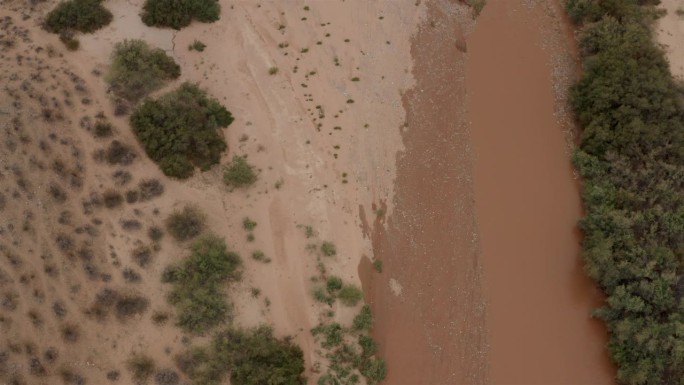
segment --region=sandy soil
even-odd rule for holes
[[[667,54],[673,76],[679,80],[684,82],[684,13],[680,16],[676,11],[684,12],[684,0],[661,0],[661,5],[658,7],[665,10],[666,14],[657,21],[656,26],[656,38]]]
[[[162,269],[186,255],[185,247],[165,236],[151,266],[141,269],[131,261],[131,251],[139,245],[150,245],[146,230],[186,203],[195,203],[209,216],[209,226],[243,256],[246,266],[243,282],[228,289],[236,307],[237,325],[273,324],[277,335],[291,335],[304,350],[310,379],[315,382],[316,374],[309,369],[322,359],[308,330],[319,322],[320,305],[312,301],[310,277],[315,274],[315,260],[306,250],[307,243],[328,240],[337,244],[338,255],[327,263],[332,272],[351,282],[359,283],[357,267],[363,255],[373,259],[372,240],[362,235],[359,208],[370,214],[382,201],[391,216],[396,153],[403,148],[399,127],[406,121],[401,92],[413,86],[410,38],[427,9],[420,3],[383,1],[310,2],[296,1],[223,1],[221,20],[212,24],[197,23],[179,32],[146,28],[137,17],[142,0],[111,0],[104,3],[115,15],[111,25],[91,35],[80,36],[81,50],[68,53],[58,39],[39,28],[40,19],[56,2],[33,5],[19,0],[2,2],[0,17],[9,17],[1,37],[15,42],[3,47],[0,78],[5,86],[0,102],[3,131],[1,191],[6,202],[2,212],[2,252],[0,290],[3,296],[1,354],[3,367],[0,382],[22,377],[32,383],[50,383],[65,367],[92,383],[104,383],[107,371],[119,370],[122,383],[132,383],[124,363],[135,351],[153,356],[159,368],[174,367],[173,356],[190,343],[172,323],[157,327],[150,321],[153,311],[171,311],[165,300],[166,287],[158,282]],[[197,82],[231,109],[237,120],[224,132],[230,147],[224,160],[243,153],[259,168],[259,182],[248,190],[230,192],[221,182],[220,166],[182,182],[166,179],[139,147],[124,117],[115,117],[103,77],[113,45],[126,38],[143,38],[170,53],[182,67],[181,81]],[[137,148],[138,157],[125,169],[133,178],[124,186],[116,185],[111,174],[119,168],[96,163],[91,154],[109,142],[96,139],[79,124],[86,115],[92,120],[100,110],[116,127],[116,138]],[[148,311],[123,323],[112,316],[100,322],[85,314],[99,290],[106,287],[143,295],[151,302]],[[99,207],[84,211],[83,201],[109,188],[125,191],[147,177],[162,181],[165,191],[161,197],[111,210]],[[256,241],[248,243],[240,223],[246,215],[257,221]],[[64,343],[59,331],[69,323],[78,326],[79,341]],[[58,183],[67,192],[63,203],[56,202],[48,194],[50,183]],[[124,282],[121,269],[132,266],[141,276],[141,283]],[[260,249],[274,261],[266,265],[248,258],[253,250]],[[348,322],[357,309],[335,308],[337,321]],[[141,230],[124,231],[121,221],[134,218],[142,224]],[[52,170],[50,165],[60,158],[68,165],[66,177]],[[197,38],[207,45],[204,52],[188,51],[188,45]],[[59,251],[56,238],[65,234],[73,245]],[[43,353],[51,346],[59,351],[58,358],[48,362]],[[306,240],[301,225],[312,225],[316,238]],[[53,310],[54,302],[68,309],[62,319]],[[46,371],[30,374],[36,358]],[[62,211],[71,212],[70,222],[59,223]],[[68,188],[70,171],[81,183]],[[250,296],[252,286],[261,289],[259,300]],[[277,75],[269,75],[270,67],[278,67]]]

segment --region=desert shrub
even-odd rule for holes
[[[367,331],[371,329],[373,321],[372,315],[370,309],[368,305],[364,305],[358,314],[354,317],[352,326],[355,330],[359,331],[363,331],[363,330]]]
[[[162,87],[168,81],[180,77],[180,66],[161,49],[151,47],[143,40],[133,39],[117,43],[112,54],[112,61],[109,71],[105,77],[113,92],[118,96],[135,103],[148,94]]]
[[[64,44],[67,49],[71,51],[76,51],[80,47],[80,43],[78,39],[74,37],[74,34],[69,31],[65,31],[60,33],[59,37],[60,41]]]
[[[243,228],[248,231],[252,231],[257,226],[257,222],[254,221],[250,218],[249,217],[245,217],[243,220]]]
[[[252,252],[252,258],[257,261],[265,263],[270,263],[271,261],[271,259],[264,254],[261,250],[256,250]]]
[[[206,47],[206,45],[202,42],[198,40],[194,40],[194,42],[189,46],[189,50],[195,50],[199,52],[202,52]]]
[[[363,364],[359,370],[366,379],[368,384],[372,385],[376,384],[381,381],[385,378],[387,373],[387,369],[386,364],[383,358],[379,358],[371,357]]]
[[[128,165],[132,163],[136,157],[135,151],[128,145],[122,143],[117,140],[113,140],[109,146],[105,151],[105,158],[107,162],[111,165],[119,164],[120,165]]]
[[[231,307],[226,301],[222,288],[226,281],[234,281],[240,279],[240,267],[242,263],[238,254],[228,251],[225,242],[221,239],[213,235],[206,235],[193,242],[191,255],[178,265],[167,268],[163,275],[163,281],[172,283],[173,287],[168,297],[169,302],[176,307],[178,318],[178,324],[184,331],[200,334],[205,332],[230,318]]]
[[[153,226],[148,229],[148,236],[152,241],[156,242],[162,239],[164,234],[164,233],[161,227],[157,226]]]
[[[124,268],[122,271],[122,275],[126,283],[139,283],[142,279],[141,275],[131,268]]]
[[[224,181],[228,186],[239,187],[249,186],[255,183],[257,179],[257,175],[254,171],[254,167],[247,163],[244,157],[234,156],[231,162],[226,167],[224,171]]]
[[[115,305],[116,312],[119,319],[123,320],[131,316],[135,315],[139,315],[145,312],[149,305],[149,301],[145,298],[141,296],[135,295],[126,295],[118,298]]]
[[[383,261],[378,259],[376,259],[373,261],[373,265],[375,269],[378,273],[381,273],[383,269]]]
[[[223,331],[215,336],[210,346],[203,348],[195,348],[185,353],[177,358],[177,364],[196,384],[217,385],[224,382],[224,378],[229,374],[231,385],[257,385],[268,384],[301,385],[305,384],[307,380],[303,377],[304,367],[303,351],[297,345],[293,344],[289,338],[279,339],[273,336],[272,328],[265,326],[261,326],[257,328],[244,330],[235,329]]]
[[[684,326],[684,265],[682,259],[684,203],[684,111],[680,87],[672,78],[665,55],[653,40],[654,1],[642,0],[620,1],[568,0],[565,7],[574,20],[583,24],[579,37],[579,45],[582,52],[583,72],[579,82],[571,89],[570,102],[581,131],[580,144],[573,157],[575,166],[584,179],[582,198],[585,214],[578,225],[584,233],[583,257],[587,274],[596,281],[607,297],[604,305],[593,314],[605,322],[610,333],[608,349],[617,367],[617,382],[621,384],[674,384],[684,377],[684,358],[681,331]]]
[[[169,318],[169,314],[165,312],[157,311],[153,313],[152,318],[152,322],[156,325],[164,325],[167,321]]]
[[[346,306],[354,306],[363,299],[363,292],[359,288],[354,285],[346,284],[339,291],[337,295],[338,299]]]
[[[48,189],[49,193],[56,202],[61,203],[65,202],[68,196],[64,189],[56,183],[53,182],[49,185]]]
[[[137,354],[128,359],[127,366],[132,375],[133,379],[141,383],[145,383],[154,372],[155,368],[155,364],[153,360],[149,357],[141,354]]]
[[[106,377],[109,381],[116,381],[119,379],[120,375],[119,371],[115,370],[111,370],[107,372]]]
[[[221,154],[227,147],[218,128],[227,127],[233,120],[232,114],[215,99],[208,98],[205,91],[190,83],[184,83],[177,90],[170,92],[155,100],[149,98],[139,106],[131,116],[130,121],[134,131],[149,157],[157,163],[166,175],[183,179],[191,176],[196,166],[204,171],[219,162]]]
[[[193,238],[199,235],[206,227],[206,216],[197,207],[187,205],[180,211],[176,211],[169,216],[166,220],[166,228],[169,234],[178,241],[182,242]]]
[[[139,221],[135,219],[124,219],[120,221],[121,225],[121,226],[124,230],[131,231],[140,230],[142,227],[142,223]]]
[[[65,342],[72,343],[77,342],[80,336],[80,331],[77,325],[73,324],[66,324],[62,326],[61,331],[62,338]]]
[[[164,191],[164,187],[162,183],[157,179],[144,179],[139,182],[138,187],[140,194],[140,201],[147,201],[162,195]]]
[[[66,385],[86,385],[86,380],[84,377],[70,369],[66,368],[60,368],[59,373],[63,383]]]
[[[106,208],[114,208],[120,206],[124,201],[124,197],[118,192],[114,190],[108,190],[103,193],[103,202]]]
[[[111,137],[113,133],[113,128],[112,124],[106,121],[100,121],[96,122],[93,128],[93,132],[94,136],[98,138],[102,138]]]
[[[334,293],[338,291],[343,287],[343,283],[342,279],[336,276],[331,276],[327,279],[326,284],[326,288],[329,293]]]
[[[311,332],[313,336],[317,336],[321,335],[323,338],[322,347],[327,348],[338,346],[342,343],[344,338],[344,334],[342,326],[338,323],[333,323],[329,324],[321,324],[312,329]]]
[[[332,256],[336,255],[337,251],[336,252],[336,247],[333,243],[326,241],[325,241],[321,244],[320,249],[323,255],[328,256]]]
[[[113,17],[110,11],[101,5],[102,0],[68,0],[60,3],[51,11],[48,14],[45,20],[45,27],[49,32],[58,33],[74,30],[87,33],[93,32],[109,24]]]
[[[180,378],[177,372],[171,369],[162,369],[155,374],[155,382],[159,385],[176,385],[180,382]]]
[[[149,26],[162,27],[169,27],[177,30],[189,25],[193,19],[207,23],[217,21],[220,16],[220,6],[217,0],[146,0],[143,7],[143,12],[141,16],[143,23]]]
[[[127,203],[132,204],[137,202],[139,198],[139,192],[136,190],[127,190],[125,194],[125,198]]]
[[[112,179],[117,186],[124,186],[129,183],[132,179],[132,175],[130,172],[123,170],[118,170],[113,173],[112,174]]]
[[[139,266],[144,268],[148,266],[152,259],[152,249],[148,246],[140,246],[135,248],[132,252],[132,258],[135,263]]]

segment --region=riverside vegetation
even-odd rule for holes
[[[568,0],[565,5],[569,15],[580,27],[580,46],[584,70],[581,78],[571,91],[571,104],[582,131],[579,146],[574,155],[574,163],[584,179],[583,200],[586,214],[579,224],[584,233],[583,250],[586,271],[606,294],[606,304],[594,313],[606,323],[610,336],[608,346],[611,358],[617,365],[617,382],[631,385],[684,384],[684,193],[684,91],[672,78],[664,52],[653,43],[652,29],[658,13],[651,5],[658,1],[640,0]]]

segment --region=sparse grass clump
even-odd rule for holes
[[[169,302],[177,308],[178,324],[184,331],[197,334],[201,334],[229,319],[231,308],[226,301],[222,288],[225,282],[238,280],[240,276],[241,259],[238,254],[228,251],[224,241],[213,235],[207,235],[193,242],[191,255],[178,265],[167,268],[163,275],[163,280],[174,285],[168,297]]]
[[[116,44],[112,56],[112,63],[108,73],[105,78],[110,85],[113,92],[118,96],[134,103],[153,91],[158,89],[168,81],[178,78],[180,74],[180,66],[161,49],[150,47],[144,40],[125,40]]]
[[[248,231],[253,231],[256,226],[257,226],[257,222],[253,221],[251,218],[247,217],[246,216],[243,220],[243,228]]]
[[[166,221],[166,226],[168,233],[180,242],[191,239],[199,235],[206,228],[206,216],[199,209],[194,206],[186,206],[180,211],[176,211],[169,216]]]
[[[227,147],[219,129],[228,126],[233,120],[232,114],[215,99],[208,98],[205,91],[190,83],[184,83],[177,89],[164,95],[157,100],[147,99],[132,115],[129,122],[149,157],[157,163],[166,175],[183,179],[191,176],[196,166],[204,171],[219,162],[221,154]]]
[[[333,243],[326,241],[325,241],[321,244],[320,249],[321,251],[324,256],[334,256],[337,254],[336,247]]]
[[[278,70],[278,68],[276,67],[270,67],[268,73],[270,74],[268,75],[273,75],[277,74]]]
[[[143,23],[149,26],[162,27],[169,27],[177,30],[189,25],[193,19],[203,22],[208,23],[216,21],[220,18],[220,6],[217,0],[146,0],[143,7],[143,12],[141,16]]]
[[[49,32],[56,33],[61,33],[67,31],[78,31],[88,33],[93,32],[107,25],[111,22],[113,17],[110,11],[101,5],[102,0],[68,0],[60,3],[51,11],[48,14],[45,20],[45,27]]]
[[[194,40],[194,42],[187,48],[190,50],[195,50],[199,52],[203,52],[206,47],[206,45],[202,42],[198,40]]]
[[[244,157],[234,156],[231,163],[227,165],[224,171],[224,182],[229,186],[238,188],[252,185],[256,182],[257,176],[252,165],[248,164]]]

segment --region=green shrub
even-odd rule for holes
[[[204,333],[223,322],[230,319],[231,308],[225,297],[222,289],[226,281],[238,281],[240,277],[241,258],[236,253],[228,251],[224,241],[213,235],[206,235],[193,242],[191,255],[178,265],[167,268],[163,275],[163,281],[172,283],[173,287],[168,297],[169,302],[176,307],[178,318],[178,324],[184,331],[199,334]]]
[[[248,231],[252,231],[257,226],[257,222],[254,221],[248,217],[245,217],[243,220],[243,228]]]
[[[332,276],[327,279],[326,284],[326,288],[329,293],[334,293],[338,291],[343,288],[343,283],[342,279],[336,276]]]
[[[322,335],[324,339],[320,346],[327,348],[338,346],[343,343],[344,335],[342,326],[338,323],[333,323],[331,324],[321,324],[312,329],[311,331],[314,336]]]
[[[164,27],[169,27],[177,30],[189,25],[193,19],[207,23],[217,21],[220,16],[220,6],[217,0],[146,0],[143,6],[142,20],[147,26]]]
[[[617,383],[633,385],[652,384],[674,384],[684,377],[684,347],[681,331],[684,327],[684,266],[682,259],[684,224],[684,107],[680,87],[673,80],[663,51],[654,44],[652,33],[655,10],[648,5],[656,1],[641,0],[605,1],[591,0],[568,0],[565,5],[572,19],[584,24],[579,34],[583,63],[582,77],[571,90],[570,101],[576,118],[582,129],[579,148],[573,158],[576,167],[584,179],[582,198],[585,211],[580,227],[584,233],[583,256],[587,273],[606,294],[606,304],[593,314],[605,322],[610,334],[608,348],[612,359],[617,365]]]
[[[302,350],[288,338],[282,339],[274,338],[271,327],[261,326],[257,328],[244,330],[236,329],[230,329],[217,334],[209,347],[192,349],[178,357],[177,362],[180,369],[187,374],[195,384],[210,385],[218,385],[225,382],[224,377],[229,374],[231,385],[263,385],[267,384],[298,385],[303,385],[307,382],[303,375],[305,369]]]
[[[361,331],[369,331],[372,327],[373,320],[369,305],[364,305],[358,314],[354,317],[352,326],[354,330]]]
[[[206,45],[202,42],[198,40],[194,40],[194,42],[189,46],[189,50],[195,50],[199,52],[203,52],[206,47]]]
[[[333,243],[326,241],[324,241],[321,245],[320,249],[324,256],[332,256],[336,255],[336,247]]]
[[[344,305],[349,306],[354,306],[363,299],[363,292],[359,288],[355,286],[350,284],[346,284],[339,290],[338,294],[338,298]]]
[[[156,100],[147,99],[131,116],[130,121],[134,131],[149,157],[158,163],[165,174],[172,177],[185,178],[189,177],[197,166],[204,171],[219,162],[221,154],[227,147],[218,128],[227,127],[233,120],[232,115],[215,99],[209,99],[204,91],[189,83],[184,83],[177,90],[168,93]]]
[[[79,40],[74,37],[73,33],[64,31],[66,32],[64,32],[60,33],[59,39],[65,46],[68,50],[72,51],[76,51],[80,47],[80,43]]]
[[[180,77],[180,66],[161,49],[150,47],[144,40],[125,40],[116,44],[111,57],[112,62],[109,70],[105,78],[110,85],[112,91],[118,96],[134,103],[150,93],[162,87],[168,81]]]
[[[270,263],[271,261],[271,259],[264,254],[261,250],[256,250],[252,252],[252,258],[257,261],[265,263]]]
[[[375,269],[378,273],[381,273],[383,269],[383,264],[382,260],[377,259],[373,261],[373,265]]]
[[[249,186],[255,183],[257,179],[253,166],[249,165],[243,157],[234,156],[231,163],[227,165],[224,171],[224,182],[229,186],[238,188],[241,187]]]
[[[186,206],[180,211],[176,211],[169,216],[166,221],[166,226],[168,233],[180,242],[191,239],[199,235],[206,228],[206,216],[199,209],[194,206]]]
[[[383,358],[376,358],[372,357],[365,361],[364,365],[360,368],[360,372],[366,377],[368,385],[374,385],[386,378],[387,370],[386,364]]]
[[[93,32],[107,25],[111,22],[113,17],[110,11],[105,8],[101,5],[102,0],[68,0],[58,4],[53,10],[49,12],[45,20],[45,27],[49,32],[56,33],[60,33],[73,30],[88,33]]]

